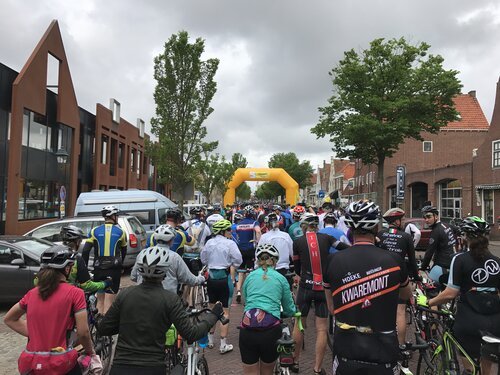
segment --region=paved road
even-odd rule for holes
[[[238,348],[238,331],[236,327],[242,315],[242,305],[233,304],[231,312],[232,314],[230,323],[229,337],[228,341],[235,346],[235,350],[231,353],[220,355],[217,348],[205,351],[210,366],[211,374],[217,375],[234,374],[242,374],[240,356]],[[0,375],[8,375],[17,373],[17,359],[20,353],[25,346],[26,340],[6,327],[3,323],[3,317],[9,306],[0,306]],[[305,348],[300,361],[302,374],[307,374],[312,372],[314,356],[314,335],[313,333],[314,321],[313,317],[309,317],[307,323],[309,328],[306,334],[306,341]],[[500,257],[500,241],[491,242],[491,249],[494,254]],[[331,353],[327,353],[324,364],[324,368],[328,370],[327,373],[331,373]],[[122,285],[126,287],[132,284],[127,276],[122,277]],[[411,332],[408,332],[408,337],[411,337]]]

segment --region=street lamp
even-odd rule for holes
[[[60,164],[66,164],[68,160],[69,156],[68,152],[63,148],[59,148],[55,154],[57,159],[57,162]]]

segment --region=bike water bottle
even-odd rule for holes
[[[208,339],[208,335],[205,335],[205,336],[198,340],[198,343],[199,347],[204,348],[206,348],[208,345],[209,340]]]

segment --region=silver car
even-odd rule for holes
[[[82,229],[84,233],[89,234],[92,229],[104,223],[103,217],[99,216],[80,216],[76,217],[70,217],[42,225],[32,230],[24,235],[30,236],[50,241],[56,243],[61,243],[60,232],[62,227],[69,225],[74,225]],[[136,217],[131,215],[120,215],[118,219],[118,224],[125,232],[127,239],[127,251],[124,263],[124,267],[131,268],[135,263],[136,258],[138,254],[145,246],[147,238],[145,229]],[[93,263],[92,259],[93,255],[93,250],[89,262],[89,268],[92,268]],[[80,249],[81,252],[83,246],[83,242]]]

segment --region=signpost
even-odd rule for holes
[[[60,204],[59,208],[60,210],[60,216],[62,219],[65,215],[65,205],[66,193],[66,189],[64,185],[61,185],[59,191]]]
[[[396,199],[401,200],[403,200],[405,196],[405,176],[406,172],[404,166],[398,166],[396,170]]]

